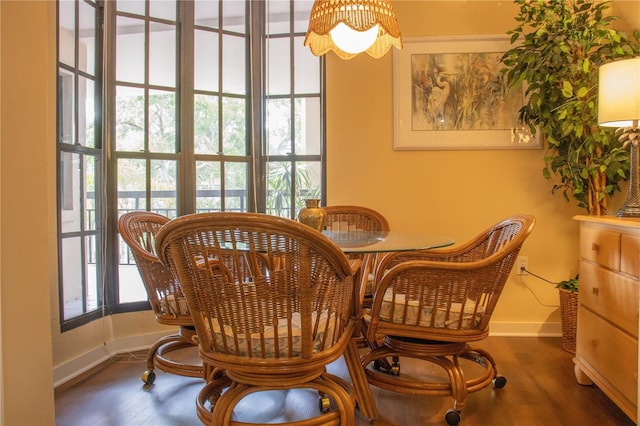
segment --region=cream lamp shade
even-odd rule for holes
[[[626,127],[637,126],[637,122],[640,118],[640,57],[631,59],[621,60],[602,65],[599,69],[598,121],[600,126],[611,127]]]
[[[309,47],[314,55],[321,56],[333,50],[336,55],[342,59],[350,59],[362,52],[366,52],[374,58],[379,58],[385,55],[391,47],[402,48],[402,41],[395,11],[390,0],[315,0],[311,11],[308,30],[305,38],[304,45]]]
[[[600,126],[611,127],[617,127],[616,133],[620,135],[618,140],[624,142],[623,147],[630,145],[630,165],[629,188],[626,200],[615,214],[620,217],[640,217],[640,177],[639,164],[640,150],[639,145],[640,141],[638,125],[640,118],[640,57],[631,59],[620,60],[602,65],[599,70],[598,121]]]

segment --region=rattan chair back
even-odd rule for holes
[[[149,385],[155,381],[154,366],[169,373],[192,377],[204,377],[206,373],[202,364],[190,364],[178,360],[168,354],[173,351],[197,345],[193,339],[195,334],[193,323],[181,285],[173,271],[161,263],[156,253],[155,244],[157,232],[169,221],[169,218],[156,213],[144,211],[133,211],[121,215],[118,221],[118,228],[122,238],[129,248],[134,258],[151,306],[157,320],[160,324],[179,326],[178,332],[167,335],[157,340],[148,352],[147,369],[142,376],[142,380]]]
[[[143,211],[135,211],[123,214],[119,219],[118,224],[120,234],[132,253],[147,293],[149,301],[158,321],[163,324],[172,325],[193,325],[182,287],[173,272],[161,263],[155,251],[155,238],[160,228],[169,221],[168,217],[151,212]]]
[[[325,229],[337,231],[353,231],[357,230],[366,231],[389,231],[390,227],[386,218],[380,213],[372,209],[366,207],[349,205],[331,205],[324,208],[326,213],[325,225]]]
[[[353,401],[344,385],[325,372],[325,366],[342,355],[350,342],[354,328],[351,312],[355,266],[338,247],[322,234],[295,221],[270,215],[247,213],[202,213],[177,218],[163,227],[156,240],[159,256],[164,264],[173,264],[183,286],[199,340],[200,352],[204,360],[225,370],[226,376],[233,381],[232,390],[224,392],[216,402],[212,414],[201,408],[198,412],[203,421],[224,422],[229,419],[239,393],[245,394],[266,389],[283,389],[295,387],[313,387],[329,394],[337,403],[338,409],[327,413],[328,418],[349,424],[353,422]],[[209,396],[220,392],[204,390]],[[199,400],[203,405],[207,398],[202,396]],[[219,386],[214,381],[209,387]]]
[[[522,246],[534,226],[534,218],[529,215],[517,215],[499,222],[464,244],[450,248],[394,253],[384,258],[379,265],[379,273],[382,277],[376,285],[376,294],[372,307],[372,322],[369,332],[370,336],[388,327],[394,330],[401,326],[401,335],[430,339],[438,339],[459,341],[478,340],[487,337],[490,318]],[[382,305],[391,310],[381,317]],[[419,312],[419,318],[411,318],[410,311]],[[466,320],[469,314],[474,319],[470,327]],[[452,311],[465,311],[468,315],[459,315]],[[390,304],[386,303],[391,297],[394,302]],[[383,318],[395,318],[388,322]]]
[[[446,383],[430,383],[428,379],[413,381],[391,377],[367,368],[368,383],[388,389],[413,394],[438,395],[450,393],[456,401],[454,407],[445,418],[451,424],[456,424],[467,393],[482,389],[498,377],[495,363],[487,351],[473,348],[469,343],[488,337],[490,319],[523,244],[532,231],[535,221],[534,216],[522,214],[513,216],[497,223],[468,242],[451,248],[395,253],[384,258],[379,265],[376,286],[370,313],[363,322],[363,333],[372,350],[361,359],[365,367],[372,362],[377,366],[382,365],[393,373],[399,372],[398,361],[403,357],[417,358],[437,365],[445,370],[450,381]],[[471,359],[486,369],[477,377],[465,377],[460,358]],[[506,381],[499,380],[496,386],[501,387]],[[389,364],[387,358],[392,358],[393,362]]]
[[[326,216],[325,223],[325,229],[333,231],[347,231],[351,232],[366,231],[390,231],[390,226],[386,218],[379,212],[370,208],[360,206],[348,205],[332,205],[325,207]],[[360,259],[362,263],[359,276],[361,281],[358,284],[358,300],[361,305],[368,306],[373,289],[373,284],[375,281],[375,273],[378,264],[383,255],[378,253],[368,253],[366,254],[350,254],[348,257],[352,259]]]

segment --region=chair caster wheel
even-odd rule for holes
[[[154,372],[151,370],[146,370],[142,375],[142,381],[146,384],[153,384],[155,380],[156,376]]]
[[[498,389],[502,388],[506,385],[507,381],[506,377],[502,376],[496,376],[493,380],[494,388]]]
[[[448,425],[450,425],[454,426],[459,424],[461,419],[460,413],[456,410],[454,409],[450,409],[446,412],[445,417],[445,421],[446,421]]]
[[[319,398],[319,407],[320,411],[324,413],[329,412],[330,408],[330,400],[327,396],[323,396]]]
[[[374,369],[379,371],[380,369],[381,371],[381,364],[379,360],[375,360],[373,363],[373,367]]]

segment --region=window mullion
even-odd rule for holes
[[[150,2],[145,0],[144,33],[144,110],[144,138],[145,170],[145,196],[146,200],[145,205],[146,209],[150,210],[152,205],[152,201],[151,172],[152,174],[150,152],[151,154],[149,129],[150,123],[150,114],[149,110],[150,100],[150,16]]]
[[[295,39],[294,20],[290,18],[289,27],[289,57],[289,75],[291,76],[289,80],[290,124],[290,144],[291,142],[290,151],[292,153],[291,170],[291,210],[295,215],[296,209],[297,191],[297,161],[299,153],[297,152],[296,145],[295,119],[296,113],[295,94],[296,96],[295,79],[295,48],[294,43]],[[290,5],[290,13],[292,17],[294,14],[294,2],[291,0]]]
[[[119,257],[117,223],[118,212],[117,177],[117,159],[115,155],[115,73],[116,19],[114,2],[107,1],[103,3],[104,13],[104,24],[102,28],[103,42],[101,69],[103,77],[102,104],[103,141],[102,146],[103,153],[101,163],[103,180],[102,185],[96,187],[96,191],[103,191],[103,196],[100,211],[96,216],[99,231],[100,241],[99,251],[102,263],[102,274],[104,293],[104,304],[110,307],[108,311],[112,312],[118,300],[118,275],[117,266]]]
[[[178,50],[179,60],[176,74],[179,81],[177,89],[178,105],[178,118],[177,147],[179,155],[178,174],[178,187],[182,190],[178,191],[178,214],[194,213],[196,209],[196,173],[194,147],[194,80],[195,58],[194,50],[195,36],[195,8],[193,2],[181,1],[178,6]]]
[[[225,24],[223,11],[224,7],[224,0],[218,3],[218,14],[219,18],[218,33],[218,40],[217,38],[219,59],[218,62],[218,96],[217,100],[218,104],[218,133],[219,137],[217,142],[218,144],[216,155],[218,156],[220,165],[220,202],[221,208],[223,211],[226,204],[225,195],[225,176],[224,145],[223,141],[224,137],[223,112],[224,106],[224,82],[225,76],[223,72],[224,67],[222,59],[224,55],[224,33],[223,29]]]
[[[248,59],[249,68],[250,112],[250,121],[249,119],[251,165],[250,176],[252,184],[249,188],[249,208],[262,213],[266,212],[267,184],[267,170],[264,117],[263,95],[265,90],[264,78],[266,69],[265,40],[265,20],[266,11],[265,2],[250,2],[250,30],[249,34],[250,44]]]

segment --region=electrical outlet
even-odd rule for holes
[[[522,275],[527,274],[526,270],[528,269],[528,257],[524,256],[520,256],[517,258],[516,267],[516,273],[520,275]]]

